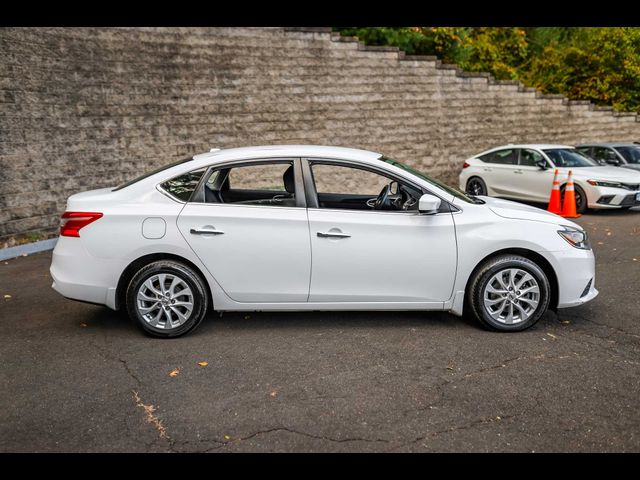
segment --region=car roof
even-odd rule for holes
[[[490,149],[492,150],[498,149],[515,148],[523,148],[544,149],[567,148],[573,149],[574,147],[570,145],[556,144],[510,144],[497,147]]]
[[[351,148],[331,146],[311,145],[265,145],[263,146],[257,146],[221,149],[213,149],[209,152],[196,155],[192,158],[196,161],[205,161],[209,163],[214,163],[231,160],[258,158],[297,157],[336,158],[350,160],[359,160],[364,162],[378,160],[382,154],[371,151]]]
[[[578,145],[575,146],[578,147],[614,147],[631,146],[640,147],[640,145],[635,143],[629,142],[608,142],[606,143],[586,143]]]

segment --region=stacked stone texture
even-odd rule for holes
[[[640,141],[640,127],[635,114],[621,114],[583,102],[571,102],[560,96],[544,96],[515,82],[497,82],[487,75],[465,73],[432,57],[408,57],[394,48],[372,48],[324,29],[254,28],[0,28],[0,248],[21,239],[55,235],[66,197],[78,191],[115,185],[154,167],[215,147],[292,143],[338,145],[375,150],[410,164],[455,185],[463,160],[477,151],[505,143],[535,142],[572,143],[587,141]]]

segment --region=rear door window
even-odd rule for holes
[[[500,165],[517,165],[517,149],[503,149],[505,150],[500,150],[486,154],[480,157],[479,158],[485,162],[488,163]]]

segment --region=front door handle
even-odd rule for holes
[[[514,170],[514,173],[517,174],[522,174],[525,173],[521,170]]]
[[[317,232],[317,236],[323,238],[331,237],[340,238],[348,238],[352,236],[346,233],[329,231],[330,232]]]
[[[224,232],[219,230],[213,229],[199,229],[191,228],[189,233],[196,235],[207,235],[205,234],[217,235],[224,234]]]

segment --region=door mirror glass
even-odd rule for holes
[[[541,160],[536,161],[536,165],[542,170],[546,170],[548,167],[547,162],[543,159],[539,159]]]
[[[420,213],[427,214],[436,214],[441,204],[441,200],[437,197],[433,195],[429,194],[425,194],[420,197],[419,202],[418,209]]]

